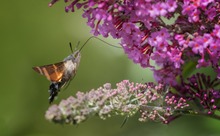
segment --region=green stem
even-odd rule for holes
[[[177,111],[178,114],[185,115],[198,115],[208,117],[215,119],[220,120],[220,115],[214,114],[210,114],[210,115],[206,113],[202,112],[199,112],[191,110],[186,110],[182,111]]]
[[[211,114],[213,115],[206,115],[209,117],[215,119],[220,120],[220,116],[215,114]]]

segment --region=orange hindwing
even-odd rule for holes
[[[59,82],[62,78],[64,74],[64,71],[65,67],[64,62],[57,62],[59,63],[52,64],[41,66],[39,66],[33,67],[34,70],[42,75],[46,76],[47,79],[52,82]]]

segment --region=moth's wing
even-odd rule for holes
[[[64,62],[57,62],[59,63],[52,64],[41,66],[39,66],[33,67],[34,70],[42,75],[46,76],[46,78],[52,82],[60,82],[63,76],[65,68]]]

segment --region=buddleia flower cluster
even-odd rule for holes
[[[87,18],[87,24],[91,29],[91,33],[95,36],[101,35],[105,38],[110,36],[120,40],[120,44],[124,51],[135,64],[140,64],[141,67],[151,69],[154,74],[156,84],[148,83],[131,87],[130,85],[135,83],[126,81],[128,83],[120,94],[120,87],[125,81],[119,83],[116,89],[106,88],[106,85],[96,90],[92,90],[86,93],[77,93],[77,97],[72,97],[63,101],[58,105],[54,105],[50,107],[46,114],[47,119],[57,122],[77,124],[85,120],[89,117],[98,114],[102,119],[114,115],[124,115],[129,117],[138,112],[140,113],[140,121],[153,120],[168,123],[177,118],[187,114],[194,115],[203,115],[214,118],[220,119],[220,116],[215,112],[219,110],[219,101],[220,95],[219,91],[220,65],[219,67],[220,49],[220,0],[82,0],[63,0],[68,4],[65,8],[66,12],[73,12],[77,9],[83,9],[82,17]],[[190,74],[191,71],[203,68],[211,68],[216,75],[212,78],[204,73]],[[49,4],[50,7],[60,0],[52,0]]]
[[[117,115],[121,115],[126,117],[130,117],[139,112],[140,116],[139,120],[142,121],[152,120],[153,121],[169,122],[169,119],[175,116],[175,109],[180,111],[185,108],[189,107],[189,105],[185,99],[173,96],[167,96],[164,99],[164,90],[168,88],[162,84],[156,85],[153,83],[144,84],[129,82],[127,79],[117,84],[117,88],[113,89],[111,88],[111,84],[109,83],[104,84],[103,87],[98,88],[85,93],[81,92],[78,92],[75,97],[70,96],[68,99],[61,101],[59,105],[52,105],[46,113],[46,118],[52,121],[63,124],[63,123],[70,124],[78,124],[84,121],[90,117],[96,115],[98,115],[101,119],[105,119],[112,116]]]

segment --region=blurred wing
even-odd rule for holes
[[[46,76],[47,79],[53,82],[57,82],[61,81],[62,78],[64,73],[65,68],[64,63],[65,62],[61,62],[57,63],[48,65],[40,66],[33,67],[34,70],[42,75]]]

